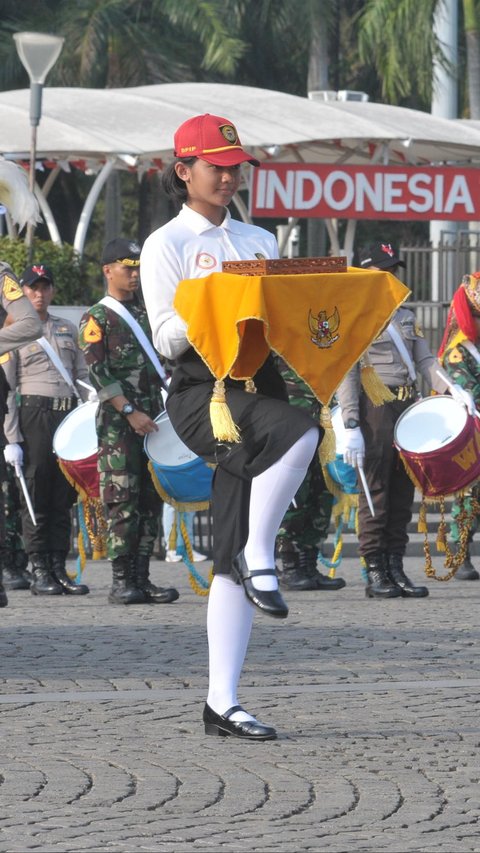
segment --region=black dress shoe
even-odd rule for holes
[[[255,720],[239,721],[231,721],[229,718],[234,712],[245,710],[239,705],[234,706],[227,710],[224,715],[219,715],[210,708],[208,704],[205,704],[203,715],[203,721],[205,725],[205,734],[210,735],[223,736],[221,737],[231,736],[239,738],[259,741],[276,739],[277,735],[276,731],[273,727],[265,725]]]
[[[243,585],[246,596],[251,602],[263,612],[275,618],[286,618],[288,614],[288,607],[279,590],[269,591],[257,590],[252,583],[252,577],[264,575],[272,575],[277,576],[276,569],[249,570],[242,549],[234,560],[232,566],[232,573],[234,578]]]

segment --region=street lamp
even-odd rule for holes
[[[13,35],[18,55],[29,76],[30,82],[30,117],[31,133],[29,186],[33,194],[35,186],[35,170],[37,135],[37,128],[40,122],[42,108],[42,91],[46,76],[57,60],[63,47],[64,38],[48,34],[29,32],[18,32]],[[28,249],[28,263],[31,263],[33,252],[33,244],[34,224],[27,225],[26,242]]]

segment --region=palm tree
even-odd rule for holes
[[[366,0],[365,7],[358,20],[360,55],[363,61],[373,61],[382,81],[382,94],[387,101],[394,104],[411,97],[416,91],[426,107],[430,104],[434,82],[432,70],[434,60],[448,66],[435,32],[434,22],[436,13],[444,0],[380,0]],[[463,0],[459,7],[462,13],[467,57],[469,114],[471,118],[480,118],[480,0]],[[461,80],[463,75],[456,69],[450,69]]]
[[[22,0],[22,6],[9,0],[5,0],[0,29],[0,88],[9,88],[24,85],[26,78],[16,56],[12,33],[19,30],[53,31],[65,37],[65,44],[60,58],[49,77],[49,85],[108,87],[117,87],[205,78],[207,74],[227,74],[233,71],[246,47],[230,31],[225,6],[221,0],[95,0],[77,0],[76,4],[55,0]]]

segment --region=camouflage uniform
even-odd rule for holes
[[[162,504],[153,484],[148,468],[148,459],[143,448],[143,438],[135,433],[124,416],[115,410],[109,400],[116,395],[123,395],[138,409],[146,413],[153,419],[164,409],[160,382],[157,372],[139,344],[134,334],[125,321],[107,306],[97,303],[83,317],[80,324],[79,342],[89,368],[90,379],[98,391],[99,402],[96,423],[99,446],[98,467],[100,478],[100,492],[106,511],[108,527],[108,557],[112,560],[122,556],[140,554],[150,557],[158,534],[159,518]],[[151,335],[145,308],[139,297],[135,296],[130,302],[123,302],[150,340]]]
[[[458,345],[447,351],[443,360],[443,367],[450,377],[452,382],[469,391],[472,395],[478,409],[480,405],[480,365],[462,344]],[[472,501],[480,502],[480,485],[476,484],[470,490],[470,494],[463,499],[463,507],[471,517],[469,540],[471,542],[475,533],[479,529],[480,519],[472,509]],[[450,537],[455,544],[459,542],[459,529],[456,520],[462,509],[462,504],[459,500],[455,500],[452,505],[451,515],[452,521],[450,528]],[[470,555],[468,552],[463,566],[456,573],[455,578],[460,579],[477,580],[480,576],[471,563]]]
[[[326,487],[318,453],[315,453],[304,480],[295,496],[296,507],[291,505],[282,521],[277,540],[277,551],[282,561],[283,569],[280,573],[281,585],[291,589],[338,589],[346,585],[341,578],[331,579],[324,576],[316,569],[318,553],[323,541],[327,538],[334,497]],[[283,360],[277,356],[276,365],[286,384],[289,401],[292,405],[304,409],[318,422],[320,415],[321,405],[311,390]]]

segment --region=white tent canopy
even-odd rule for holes
[[[114,168],[136,168],[140,174],[151,167],[160,168],[172,158],[173,133],[182,121],[196,114],[210,112],[227,117],[237,125],[243,144],[262,161],[365,164],[369,163],[402,164],[450,163],[480,166],[480,124],[437,118],[423,112],[370,102],[313,100],[266,89],[213,83],[174,83],[119,89],[44,88],[42,117],[37,134],[37,158],[57,165],[57,170],[75,163],[91,174],[98,173],[78,225],[75,247],[82,252],[92,211],[107,177]],[[30,93],[27,89],[0,93],[0,153],[9,158],[28,161],[31,131],[29,116]],[[50,179],[38,193],[43,213],[53,240],[61,241],[46,198],[55,177],[55,168]]]

